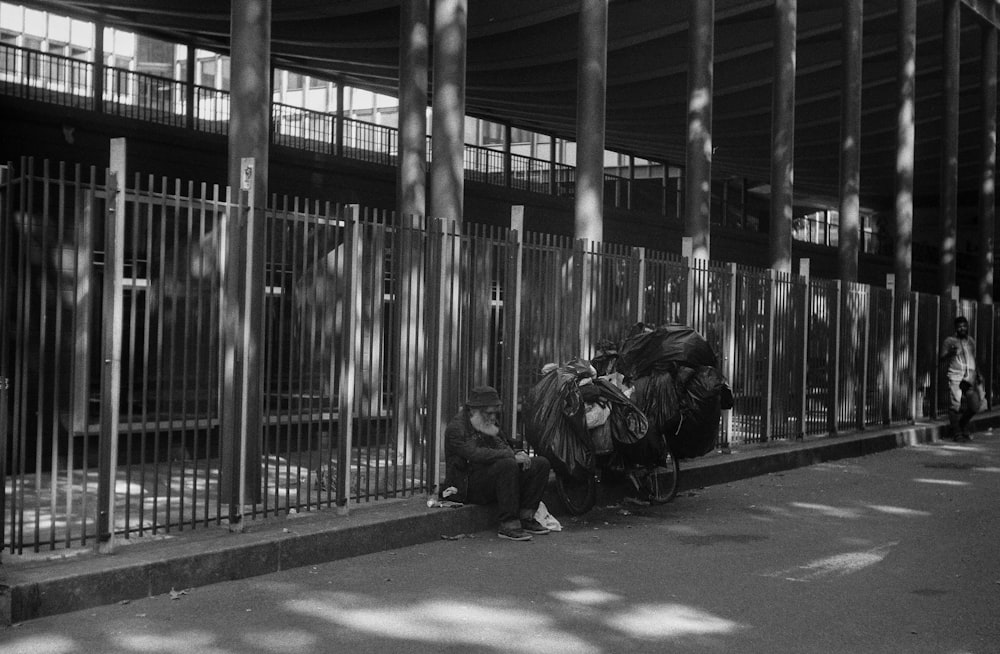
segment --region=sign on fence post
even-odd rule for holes
[[[124,325],[123,296],[124,227],[126,203],[124,188],[126,177],[126,142],[123,137],[111,140],[110,164],[106,189],[107,215],[104,247],[105,251],[102,318],[101,431],[99,442],[99,462],[97,524],[98,534],[97,547],[98,553],[109,554],[114,551],[114,515],[118,449],[121,373],[122,334]]]

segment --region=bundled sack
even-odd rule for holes
[[[678,367],[683,366],[694,368],[701,366],[715,367],[717,363],[715,355],[705,339],[693,328],[678,324],[668,324],[654,328],[639,322],[633,328],[620,347],[615,365],[617,371],[632,379],[665,372],[675,372]]]
[[[585,405],[579,390],[580,369],[571,363],[548,370],[536,384],[529,389],[523,401],[522,410],[525,438],[534,450],[548,459],[557,473],[583,479],[593,471],[595,464],[592,443],[586,425]]]
[[[675,432],[667,434],[667,440],[672,452],[678,459],[693,458],[705,455],[714,449],[719,430],[724,391],[727,387],[724,378],[714,367],[702,366],[694,369],[684,368],[678,373],[677,382],[680,420]]]

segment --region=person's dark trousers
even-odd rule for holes
[[[950,429],[950,438],[959,438],[963,432],[963,428],[960,421],[960,415],[958,411],[949,408],[948,414]]]
[[[469,476],[468,495],[469,501],[476,504],[486,504],[496,501],[499,509],[499,521],[503,523],[534,515],[548,482],[550,465],[545,457],[536,456],[531,459],[531,466],[523,471],[514,459],[502,459],[485,468],[473,471]]]
[[[958,433],[963,437],[969,436],[969,424],[975,412],[965,409],[960,412],[958,422]]]

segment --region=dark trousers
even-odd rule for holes
[[[498,460],[487,467],[472,471],[469,476],[467,500],[475,504],[488,504],[494,502],[498,504],[500,522],[507,522],[533,516],[539,504],[548,482],[550,467],[549,461],[542,456],[533,456],[529,469],[523,470],[513,458]]]

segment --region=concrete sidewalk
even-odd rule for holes
[[[443,537],[495,529],[495,510],[491,507],[428,508],[425,496],[354,506],[346,517],[330,511],[291,515],[285,519],[253,522],[245,533],[230,533],[225,526],[180,532],[164,537],[143,538],[137,543],[120,546],[114,555],[97,555],[91,550],[51,557],[5,557],[0,572],[0,622],[7,624],[200,586],[437,540]],[[855,457],[940,439],[947,427],[942,422],[905,425],[838,436],[826,436],[799,442],[776,442],[745,446],[728,454],[716,453],[681,463],[679,490],[698,488],[832,460]],[[1000,410],[979,414],[972,427],[980,431],[1000,425]],[[558,517],[558,507],[546,502]],[[598,501],[612,499],[599,496]]]

